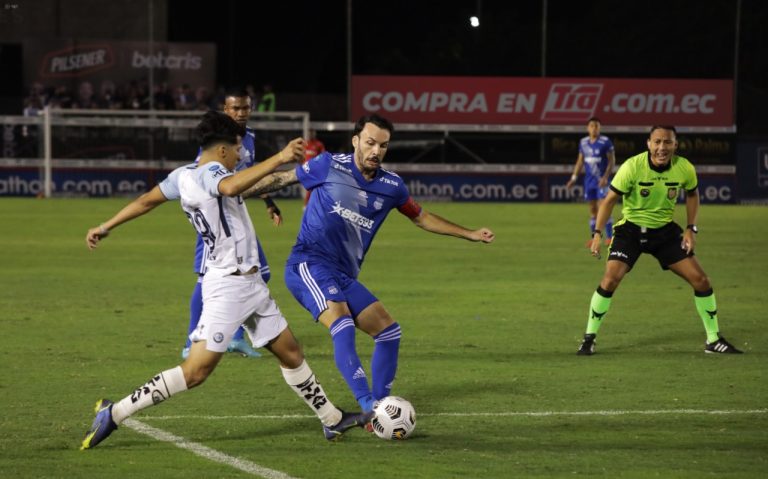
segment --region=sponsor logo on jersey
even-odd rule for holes
[[[668,188],[668,192],[667,193],[668,199],[675,199],[677,195],[678,191],[677,188],[671,187],[673,188]]]
[[[367,192],[363,190],[361,190],[358,192],[358,196],[359,196],[363,199],[367,199],[368,197]]]
[[[380,197],[376,197],[374,202],[373,205],[376,210],[381,210],[383,206],[384,200],[384,199]]]
[[[373,228],[375,221],[349,209],[342,207],[339,201],[337,201],[329,213],[337,214],[347,221],[355,225],[369,230]]]
[[[115,62],[115,55],[109,45],[79,45],[68,48],[51,52],[45,55],[40,65],[39,72],[41,77],[74,77],[89,74],[93,72],[113,66]]]
[[[350,169],[339,164],[334,162],[334,163],[331,164],[333,168],[344,172],[348,174],[350,174],[352,173],[351,169]]]
[[[640,191],[640,195],[643,197],[648,197],[650,194],[650,190],[646,188],[642,188]]]
[[[379,181],[386,184],[393,186],[398,186],[399,184],[397,181],[390,179],[386,177],[381,177]]]

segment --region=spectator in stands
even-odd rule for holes
[[[98,104],[94,95],[94,91],[92,83],[88,81],[84,81],[80,83],[78,90],[78,96],[73,104],[73,108],[88,109],[94,109],[98,108]]]
[[[191,110],[195,109],[195,105],[194,96],[192,92],[191,88],[189,84],[184,83],[177,89],[175,101],[177,110]]]

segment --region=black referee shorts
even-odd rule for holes
[[[613,239],[610,247],[608,260],[622,261],[628,265],[630,270],[643,252],[654,256],[665,271],[670,265],[693,255],[693,251],[689,254],[681,247],[683,231],[681,227],[672,221],[661,228],[645,228],[628,221],[614,228]]]

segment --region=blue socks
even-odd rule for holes
[[[396,322],[383,330],[373,338],[375,342],[371,363],[373,390],[373,398],[380,399],[389,396],[395,376],[397,368],[401,331],[399,324]]]
[[[330,332],[334,346],[334,356],[337,368],[345,379],[356,400],[364,411],[371,411],[373,400],[365,372],[355,348],[355,326],[351,316],[342,316],[331,325]]]
[[[612,217],[609,217],[606,223],[605,230],[604,234],[606,238],[612,238],[613,234],[613,224]],[[590,233],[594,233],[596,222],[596,218],[591,218],[589,223],[590,227]]]

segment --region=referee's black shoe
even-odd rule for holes
[[[709,343],[705,344],[704,353],[724,354],[742,354],[743,352],[735,347],[718,334],[719,339],[713,343]]]
[[[577,352],[577,355],[593,355],[595,352],[595,342],[596,334],[585,334],[583,341]]]

